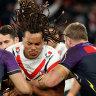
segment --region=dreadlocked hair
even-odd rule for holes
[[[43,6],[38,7],[38,6],[35,1],[36,0],[32,1],[34,0],[23,0],[21,1],[20,2],[20,9],[17,9],[16,12],[17,20],[19,23],[18,22],[19,30],[19,31],[23,33],[23,37],[24,36],[26,31],[29,31],[31,33],[35,33],[42,32],[43,37],[45,41],[53,40],[55,42],[60,42],[60,39],[56,38],[55,35],[56,34],[57,34],[55,31],[51,32],[49,30],[49,23],[48,16],[45,16],[43,13],[43,11],[46,7],[47,9],[48,3],[47,1]]]

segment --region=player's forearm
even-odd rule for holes
[[[32,89],[34,95],[35,94],[37,96],[37,95],[40,96],[46,96],[46,92],[37,87],[33,85],[31,85],[31,86],[33,90]],[[31,84],[31,83],[30,82],[30,84]]]
[[[71,73],[73,72],[70,72],[66,79],[70,79],[76,77]]]
[[[36,94],[36,96],[38,95],[39,96],[56,96],[51,94],[52,93],[54,93],[52,92],[57,93],[51,90],[52,89],[44,90],[37,88],[39,87],[33,86],[32,85],[33,93],[34,94]]]
[[[12,81],[19,92],[24,95],[25,94],[32,95],[32,90],[31,86],[27,83],[25,79],[21,73],[17,73],[9,76]]]
[[[45,81],[45,86],[51,88],[51,87],[55,87],[57,85],[63,80],[64,80],[64,78],[63,74],[59,71],[55,69],[54,69],[49,73],[51,74],[47,74],[47,75],[44,81]]]
[[[69,92],[67,96],[76,96],[78,93],[81,87],[79,83],[78,83],[76,79],[75,79],[73,83],[72,87]]]
[[[63,80],[63,77],[61,81],[61,79],[57,71],[53,70],[51,71],[47,74],[45,76],[41,76],[41,77],[35,80],[33,80],[29,83],[32,85],[36,85],[34,86],[38,87],[42,89],[49,88],[56,86],[58,83],[59,85],[59,81],[60,82]],[[54,76],[53,73],[54,71],[56,75],[57,72],[58,75]],[[56,79],[56,77],[57,77],[57,78]]]
[[[47,87],[47,88],[51,88],[57,85],[63,80],[66,78],[69,72],[67,74],[66,69],[63,68],[61,64],[60,66],[59,63],[54,69],[44,76],[43,76],[38,79],[34,81],[33,80],[33,84],[36,84],[34,85],[40,88],[44,88],[43,89]]]
[[[35,95],[36,93],[36,96],[38,95],[39,96],[64,96],[64,80],[63,82],[59,84],[59,85],[53,88],[49,88],[44,90],[40,89],[37,87],[32,85],[32,89],[34,90],[32,90]]]

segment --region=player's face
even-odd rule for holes
[[[17,38],[14,39],[12,38],[11,37],[8,33],[8,35],[4,35],[0,34],[0,48],[5,49],[14,44],[20,41],[19,40],[20,39]],[[17,40],[15,39],[19,39]]]
[[[48,41],[47,45],[52,46],[54,48],[56,48],[57,43],[52,41],[51,39],[50,41]]]
[[[40,54],[42,50],[43,44],[43,40],[41,31],[40,33],[33,33],[33,34],[27,31],[26,30],[25,35],[23,38],[24,52],[25,57],[29,59],[33,59],[37,58]]]

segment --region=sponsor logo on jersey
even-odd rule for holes
[[[45,54],[46,58],[50,58],[50,57],[52,53],[50,50],[49,52]]]
[[[16,52],[19,53],[20,52],[20,48],[18,47],[16,47]]]
[[[94,92],[96,93],[96,89],[95,91],[94,86],[89,80],[86,81],[90,84],[89,85]]]

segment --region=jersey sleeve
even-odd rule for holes
[[[4,50],[2,57],[2,63],[3,63],[5,68],[6,68],[8,75],[11,75],[22,71],[20,70],[18,65],[13,54]]]
[[[51,59],[50,57],[47,67],[47,72],[48,72],[54,68],[60,61],[60,56],[57,52],[56,50],[55,53],[51,55]]]
[[[64,66],[70,70],[71,72],[72,69],[76,67],[77,68],[82,56],[81,57],[80,50],[78,48],[72,47],[74,48],[71,48],[68,50],[67,51],[64,55],[62,59],[59,63],[60,64]]]

